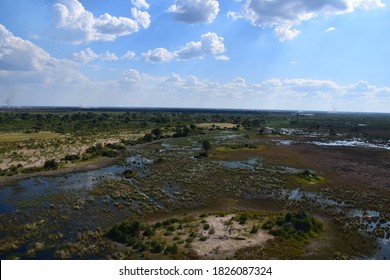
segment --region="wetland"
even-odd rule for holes
[[[302,113],[293,112],[161,109],[82,110],[78,109],[43,108],[37,109],[2,109],[0,115],[0,259],[390,259],[390,178],[390,116],[383,114]]]

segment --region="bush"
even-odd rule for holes
[[[111,239],[115,241],[123,243],[127,243],[129,246],[133,246],[136,242],[140,240],[141,228],[142,225],[140,221],[136,220],[135,221],[127,222],[122,223],[118,225],[116,225],[108,232],[107,236]]]
[[[240,225],[244,225],[248,219],[248,214],[246,213],[241,213],[238,218],[239,223]]]
[[[66,155],[63,159],[63,160],[68,161],[73,161],[81,159],[79,158],[81,157],[77,154],[69,154],[71,155]]]
[[[45,161],[44,165],[44,169],[49,170],[53,170],[57,169],[59,165],[58,162],[57,162],[53,159]]]
[[[301,240],[307,238],[311,236],[315,236],[318,232],[322,231],[322,225],[317,221],[310,215],[304,211],[299,211],[296,213],[287,213],[284,218],[279,217],[276,221],[276,225],[273,221],[268,221],[264,224],[262,228],[268,230],[270,234],[286,239],[293,238],[297,240]]]
[[[209,238],[206,236],[202,236],[199,238],[200,239],[198,240],[203,242],[207,240]]]
[[[172,244],[167,246],[164,252],[164,253],[168,255],[169,254],[170,254],[174,255],[178,253],[179,249],[177,244],[175,243]]]
[[[118,144],[109,143],[105,145],[107,148],[115,150],[125,150],[126,148],[125,146]]]
[[[155,232],[151,227],[147,226],[144,231],[143,234],[143,236],[151,236],[155,235]]]
[[[258,227],[255,225],[253,225],[252,230],[251,228],[250,234],[257,234],[258,230]]]
[[[128,179],[132,178],[134,174],[132,170],[126,170],[121,174],[127,179]]]
[[[151,244],[152,247],[151,250],[152,253],[159,253],[163,251],[165,246],[164,246],[163,242],[162,242],[158,240],[153,240]]]

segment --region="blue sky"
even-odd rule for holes
[[[15,106],[72,106],[181,107],[345,111],[390,112],[390,78],[388,68],[390,64],[390,13],[387,0],[148,0],[0,0],[0,104]]]

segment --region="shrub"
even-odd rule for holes
[[[143,234],[143,236],[151,236],[155,235],[155,231],[150,227],[148,226],[144,229]]]
[[[158,240],[153,240],[151,244],[152,247],[151,250],[152,253],[159,253],[163,251],[165,246],[164,246],[163,242],[162,242]]]
[[[202,236],[199,238],[200,239],[198,240],[203,242],[207,240],[209,238],[206,236]]]
[[[127,179],[129,179],[133,177],[134,173],[132,170],[126,170],[121,174]]]
[[[58,162],[57,162],[53,159],[45,161],[44,165],[44,169],[49,170],[53,170],[57,169],[59,165]]]
[[[177,244],[175,243],[172,244],[167,246],[164,252],[164,253],[168,255],[168,254],[172,254],[173,255],[178,253],[179,249]]]
[[[240,225],[244,225],[248,219],[248,214],[246,213],[241,213],[238,218],[239,223]]]
[[[250,234],[256,234],[258,231],[258,227],[255,225],[253,225],[252,230],[251,228]]]
[[[133,246],[140,239],[141,227],[141,222],[137,220],[134,221],[121,223],[121,224],[113,226],[111,230],[108,232],[107,236],[111,239],[115,241],[123,243],[127,243],[129,246]]]
[[[63,160],[68,161],[73,161],[81,159],[79,158],[81,157],[77,154],[68,154],[70,155],[66,155],[63,159]]]
[[[271,220],[266,221],[262,226],[262,229],[267,230],[271,230],[274,225],[274,222]]]
[[[302,240],[312,236],[316,236],[318,232],[322,231],[322,225],[317,221],[310,215],[304,211],[299,211],[296,213],[287,213],[284,218],[279,217],[276,221],[276,224],[268,220],[261,228],[269,230],[269,234],[280,237],[284,239],[294,238],[297,240]]]

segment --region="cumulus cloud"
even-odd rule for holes
[[[74,69],[76,65],[73,61],[64,59],[57,59],[53,57],[43,49],[30,42],[19,37],[15,36],[2,25],[0,23],[0,87],[11,85],[17,87],[23,87],[27,84],[30,85],[26,88],[34,88],[34,86],[45,87],[57,84],[72,84],[77,85],[88,82],[86,78]]]
[[[192,24],[199,23],[210,23],[214,21],[218,14],[220,10],[219,6],[219,2],[216,0],[176,0],[175,3],[168,8],[167,12],[175,14],[175,20],[181,21]]]
[[[130,59],[134,58],[136,54],[132,51],[127,51],[122,57],[122,59]]]
[[[163,48],[158,48],[154,50],[150,50],[142,55],[147,61],[156,63],[167,62],[175,58],[179,60],[186,60],[194,58],[202,58],[207,55],[214,55],[216,59],[228,61],[229,57],[222,55],[226,50],[223,42],[224,38],[219,36],[215,33],[209,32],[201,36],[201,41],[193,41],[188,43],[183,47],[175,51],[171,52]]]
[[[180,59],[203,58],[206,54],[215,55],[221,54],[225,52],[225,47],[223,43],[224,39],[215,33],[209,32],[206,34],[202,35],[200,41],[187,43],[184,47],[176,51],[176,58]]]
[[[93,52],[90,48],[87,48],[84,52],[84,49],[77,53],[73,53],[72,58],[75,61],[79,63],[83,63],[84,64],[89,62],[97,58],[99,56]]]
[[[150,26],[151,22],[150,14],[147,12],[138,10],[137,8],[133,8],[132,7],[131,12],[132,15],[139,25],[146,29]]]
[[[371,9],[384,7],[384,4],[379,0],[323,0],[319,1],[297,0],[247,0],[243,5],[241,16],[247,20],[252,24],[264,28],[273,28],[277,37],[282,41],[294,39],[301,33],[296,27],[301,23],[322,15],[326,16],[343,14],[353,12],[357,9]],[[237,13],[231,12],[228,16],[236,19],[240,17]]]
[[[76,43],[81,43],[100,40],[107,41],[113,41],[118,37],[132,34],[139,31],[140,27],[148,28],[150,24],[150,17],[148,13],[140,11],[136,8],[137,7],[142,7],[142,1],[135,1],[136,5],[131,11],[132,15],[135,19],[124,17],[116,17],[106,13],[96,18],[91,12],[88,12],[78,0],[59,0],[52,6],[53,20],[53,36],[59,39]]]
[[[73,61],[84,64],[89,63],[90,61],[98,59],[98,60],[107,61],[115,61],[119,60],[119,59],[116,54],[108,52],[107,50],[105,53],[99,55],[95,53],[89,48],[86,49],[81,51],[77,53],[73,53],[72,58]]]
[[[167,49],[163,48],[155,48],[157,49],[147,51],[147,52],[142,54],[146,61],[154,63],[158,63],[167,62],[174,58],[175,57],[174,53],[169,52]]]
[[[55,63],[54,59],[45,51],[35,45],[29,41],[16,37],[2,25],[0,23],[0,70],[11,71],[37,71],[41,70],[45,67]]]
[[[243,17],[240,13],[232,11],[228,11],[228,13],[226,15],[227,17],[233,19],[231,20],[235,21],[239,19],[243,18]]]
[[[146,0],[131,0],[132,5],[136,7],[138,9],[149,9],[150,5],[148,4]]]

